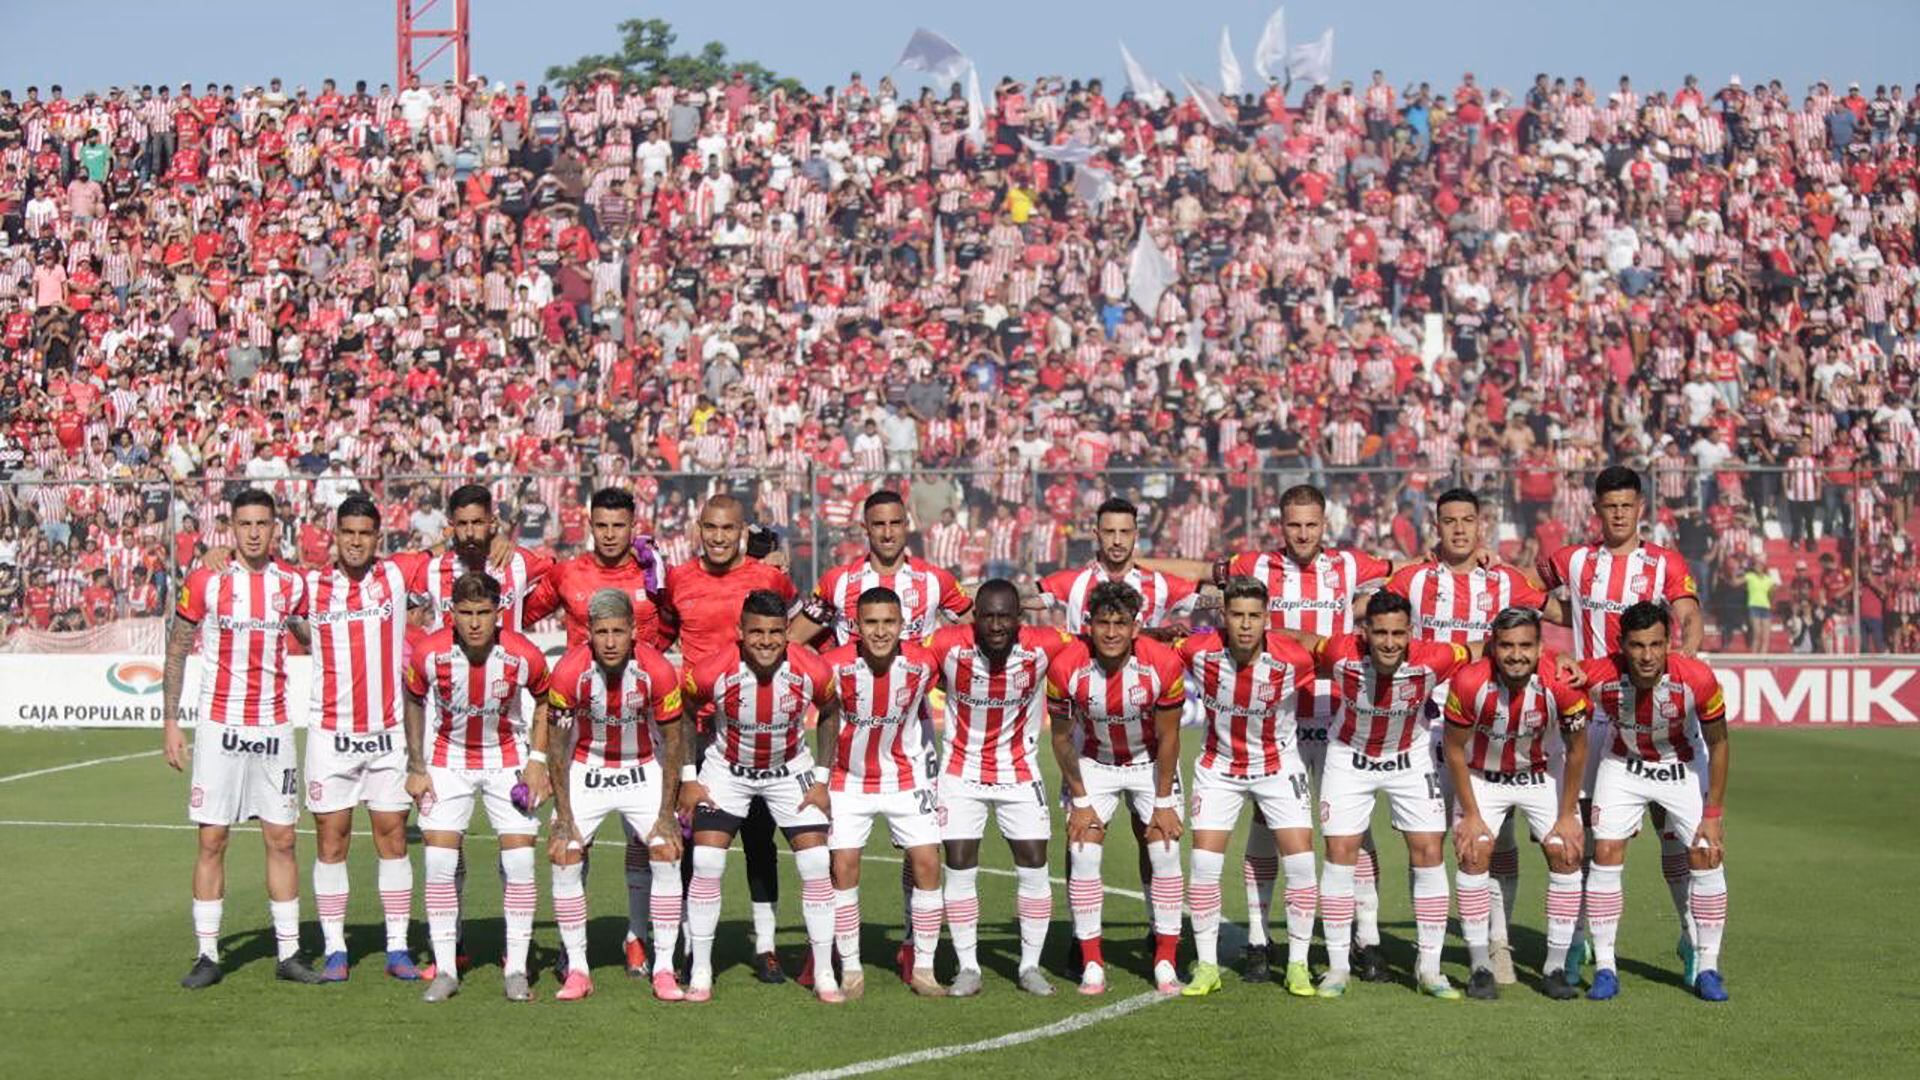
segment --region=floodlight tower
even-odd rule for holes
[[[396,0],[397,88],[406,88],[414,75],[424,75],[424,69],[449,49],[453,49],[454,77],[462,85],[470,75],[470,25],[468,0]],[[426,17],[437,8],[451,11],[451,25],[426,26]],[[416,46],[422,43],[434,45],[423,57],[416,60]]]

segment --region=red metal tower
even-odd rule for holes
[[[424,75],[424,69],[450,48],[454,50],[454,76],[463,85],[470,74],[470,26],[468,0],[396,0],[397,25],[397,88],[404,89],[415,75]],[[423,25],[427,15],[437,8],[451,8],[452,25],[433,27]],[[416,60],[416,42],[436,43],[423,58]]]

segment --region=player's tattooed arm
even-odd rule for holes
[[[659,725],[661,736],[660,766],[662,771],[661,802],[654,826],[647,837],[651,861],[677,862],[680,857],[680,831],[674,814],[677,803],[680,770],[687,757],[687,730],[691,720],[690,714],[683,714],[681,719]]]
[[[305,618],[297,617],[291,617],[286,620],[286,629],[304,649],[311,649],[311,631],[310,624]]]
[[[1178,803],[1180,725],[1183,711],[1181,705],[1157,706],[1154,715],[1158,755],[1155,760],[1155,803],[1147,828],[1148,838],[1171,843],[1178,841],[1182,833]]]
[[[179,721],[179,704],[183,689],[185,670],[198,624],[176,614],[169,631],[163,676],[163,750],[167,764],[177,771],[183,771],[187,760],[187,749]]]
[[[418,802],[432,794],[433,786],[427,771],[424,758],[424,701],[409,688],[406,693],[403,714],[403,727],[406,744],[407,765],[406,792]]]
[[[1560,789],[1561,797],[1555,826],[1543,842],[1549,851],[1550,869],[1563,873],[1577,870],[1583,856],[1584,834],[1579,808],[1580,790],[1588,755],[1588,741],[1585,731],[1585,712],[1576,715],[1575,722],[1563,724],[1562,735],[1564,749]]]
[[[1050,727],[1052,746],[1070,802],[1067,829],[1068,843],[1079,843],[1101,828],[1088,797],[1080,767],[1080,754],[1073,738],[1073,727],[1063,700],[1055,698],[1050,701],[1051,722]]]
[[[548,742],[550,756],[547,771],[551,781],[555,807],[550,832],[551,845],[562,849],[579,841],[571,806],[569,778],[573,743],[577,735],[573,710],[553,709],[549,713],[550,732]]]
[[[1562,626],[1571,626],[1571,614],[1567,601],[1560,595],[1549,593],[1542,607],[1542,617],[1544,621]]]
[[[536,698],[529,734],[529,748],[534,756],[522,770],[522,781],[527,784],[532,806],[537,807],[553,792],[549,765],[545,759],[551,739],[551,702],[544,694]]]
[[[1457,859],[1462,862],[1482,863],[1493,842],[1491,832],[1482,817],[1474,794],[1466,761],[1466,750],[1473,733],[1473,728],[1457,723],[1447,723],[1443,732],[1443,751],[1446,767],[1454,786],[1458,817],[1453,836]]]
[[[837,750],[840,725],[840,703],[837,696],[830,696],[820,705],[816,730],[816,766],[813,781],[806,789],[800,804],[814,806],[830,816],[832,812],[827,780]]]
[[[1692,597],[1681,597],[1672,603],[1671,608],[1679,629],[1678,649],[1683,655],[1692,656],[1697,655],[1704,638],[1704,622],[1699,601]]]

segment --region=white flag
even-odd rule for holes
[[[1219,45],[1219,72],[1223,93],[1229,96],[1237,96],[1243,92],[1243,76],[1231,43],[1229,28],[1223,24]]]
[[[1081,167],[1074,169],[1071,185],[1072,191],[1086,202],[1096,208],[1110,195],[1113,184],[1112,176],[1107,170]]]
[[[896,64],[896,68],[923,73],[936,80],[950,82],[957,79],[969,65],[970,61],[953,43],[939,34],[919,27],[914,32]]]
[[[985,122],[986,114],[981,92],[977,69],[973,64],[969,63],[967,67],[967,87],[968,125],[965,134],[977,150],[985,146]]]
[[[1183,74],[1181,79],[1184,86],[1204,117],[1211,123],[1232,131],[1237,125],[1234,117],[1213,93]]]
[[[1082,166],[1098,152],[1097,148],[1075,140],[1062,145],[1045,144],[1023,134],[1022,141],[1026,148],[1038,159],[1076,166]]]
[[[1333,28],[1328,28],[1319,38],[1308,44],[1293,47],[1289,53],[1288,68],[1289,79],[1307,82],[1322,86],[1329,83],[1333,76]]]
[[[1149,320],[1155,318],[1159,302],[1165,291],[1175,283],[1177,276],[1173,263],[1152,238],[1143,221],[1136,244],[1131,254],[1128,271],[1128,299],[1138,307]]]
[[[945,247],[943,231],[939,214],[935,214],[932,245],[932,259],[934,272],[938,276],[944,276],[947,266],[947,256]]]
[[[1287,64],[1287,53],[1284,6],[1275,11],[1264,27],[1254,55],[1254,67],[1262,79],[1270,81],[1284,76]]]
[[[1151,109],[1160,109],[1166,105],[1167,93],[1135,59],[1122,41],[1120,47],[1125,73],[1135,98]]]

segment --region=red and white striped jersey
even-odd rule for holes
[[[601,668],[589,644],[570,649],[553,668],[548,695],[555,724],[572,723],[575,734],[572,761],[589,767],[620,769],[649,764],[655,759],[656,725],[678,722],[681,712],[681,688],[677,671],[663,654],[643,642],[635,641],[632,656],[617,674],[617,681]]]
[[[920,639],[939,629],[938,612],[944,611],[957,618],[971,610],[972,601],[951,573],[910,555],[899,569],[886,575],[874,570],[867,555],[825,571],[801,611],[819,625],[830,628],[837,644],[847,644],[857,637],[857,600],[870,587],[887,587],[900,596],[903,622],[902,639]]]
[[[357,734],[389,730],[401,723],[401,683],[407,627],[407,592],[405,571],[388,560],[377,560],[356,580],[334,565],[304,573],[313,660],[308,724],[326,731],[343,731]]]
[[[833,678],[818,654],[805,646],[789,643],[784,661],[769,679],[762,680],[744,660],[737,644],[708,655],[684,669],[682,687],[684,706],[697,712],[711,702],[714,737],[709,752],[727,764],[755,770],[779,769],[797,761],[810,768],[805,737],[807,717],[812,710],[830,705],[836,698]]]
[[[1237,667],[1223,637],[1212,630],[1183,640],[1177,650],[1187,669],[1187,681],[1203,708],[1206,731],[1198,766],[1237,778],[1268,776],[1284,771],[1285,756],[1294,743],[1302,694],[1310,694],[1314,675],[1314,658],[1300,643],[1287,635],[1269,631],[1254,662],[1244,668]]]
[[[1006,659],[996,666],[975,645],[975,627],[970,624],[941,628],[925,641],[939,668],[946,699],[947,739],[944,775],[984,784],[1030,783],[1040,775],[1034,756],[1045,709],[1044,683],[1051,660],[1074,640],[1060,630],[1022,625]]]
[[[552,567],[549,559],[523,548],[516,548],[504,567],[496,569],[489,564],[480,568],[499,582],[501,597],[501,625],[503,630],[522,633],[527,629],[522,620],[523,604],[540,579]],[[425,594],[430,600],[427,619],[429,628],[437,630],[449,625],[448,616],[452,608],[453,583],[470,570],[453,551],[425,556],[414,563],[409,584],[412,591]]]
[[[1716,676],[1706,662],[1670,652],[1666,672],[1652,689],[1642,690],[1632,685],[1623,659],[1610,655],[1583,663],[1596,719],[1613,725],[1606,753],[1619,759],[1656,763],[1691,762],[1699,758],[1695,746],[1702,725],[1725,720],[1725,698]]]
[[[1371,758],[1388,757],[1427,747],[1428,730],[1423,710],[1436,689],[1469,661],[1468,651],[1462,646],[1410,640],[1406,658],[1390,675],[1382,676],[1368,656],[1366,638],[1356,633],[1321,640],[1313,652],[1320,672],[1333,680],[1340,701],[1339,718],[1333,730],[1334,741]]]
[[[1469,769],[1500,772],[1539,771],[1549,766],[1549,731],[1558,728],[1563,744],[1583,728],[1591,712],[1588,696],[1553,677],[1551,664],[1543,659],[1543,672],[1536,672],[1517,693],[1500,678],[1492,658],[1484,658],[1461,669],[1452,677],[1443,713],[1446,724],[1473,729],[1466,756]]]
[[[841,705],[840,730],[829,783],[831,792],[893,793],[919,789],[932,779],[926,759],[933,746],[932,725],[926,695],[937,684],[938,667],[931,653],[918,643],[903,641],[884,671],[876,674],[856,640],[829,650],[821,656],[831,672]]]
[[[1411,630],[1416,640],[1462,645],[1484,640],[1489,635],[1494,616],[1509,606],[1538,609],[1544,606],[1547,596],[1512,567],[1476,568],[1461,574],[1436,561],[1402,567],[1385,586],[1386,590],[1407,598],[1412,606]]]
[[[199,720],[236,727],[288,724],[286,630],[289,620],[302,617],[306,610],[305,586],[297,572],[276,562],[255,573],[237,560],[217,575],[203,567],[193,571],[182,585],[177,604],[177,615],[198,627],[202,660]]]
[[[1226,576],[1250,576],[1262,582],[1268,590],[1271,629],[1311,633],[1326,639],[1352,631],[1351,607],[1363,584],[1387,579],[1391,566],[1387,561],[1361,552],[1324,548],[1305,566],[1280,551],[1242,553],[1227,561]]]
[[[550,682],[545,656],[529,639],[515,632],[501,629],[493,646],[477,661],[471,658],[448,626],[432,633],[415,647],[407,663],[405,684],[409,693],[423,700],[433,741],[427,760],[431,765],[460,769],[516,769],[525,762],[528,719],[522,701],[522,690],[538,697],[548,694]]]
[[[1099,562],[1084,567],[1057,571],[1042,578],[1038,585],[1040,595],[1065,611],[1067,631],[1078,634],[1084,629],[1088,597],[1095,586],[1106,580],[1119,580],[1140,592],[1143,602],[1138,625],[1149,629],[1164,626],[1176,616],[1191,611],[1197,596],[1197,586],[1192,581],[1131,565],[1119,578],[1112,578]]]
[[[1054,723],[1072,723],[1081,735],[1080,754],[1104,765],[1131,766],[1156,761],[1159,751],[1155,717],[1161,709],[1179,710],[1185,702],[1182,658],[1170,646],[1140,635],[1117,671],[1109,672],[1083,639],[1076,639],[1053,658],[1047,673],[1047,693]]]
[[[1642,542],[1625,555],[1612,554],[1603,544],[1565,545],[1540,562],[1539,574],[1549,590],[1567,586],[1570,596],[1575,659],[1585,661],[1605,656],[1618,646],[1619,616],[1633,603],[1660,599],[1670,603],[1682,598],[1697,598],[1697,586],[1683,558],[1674,550]]]

